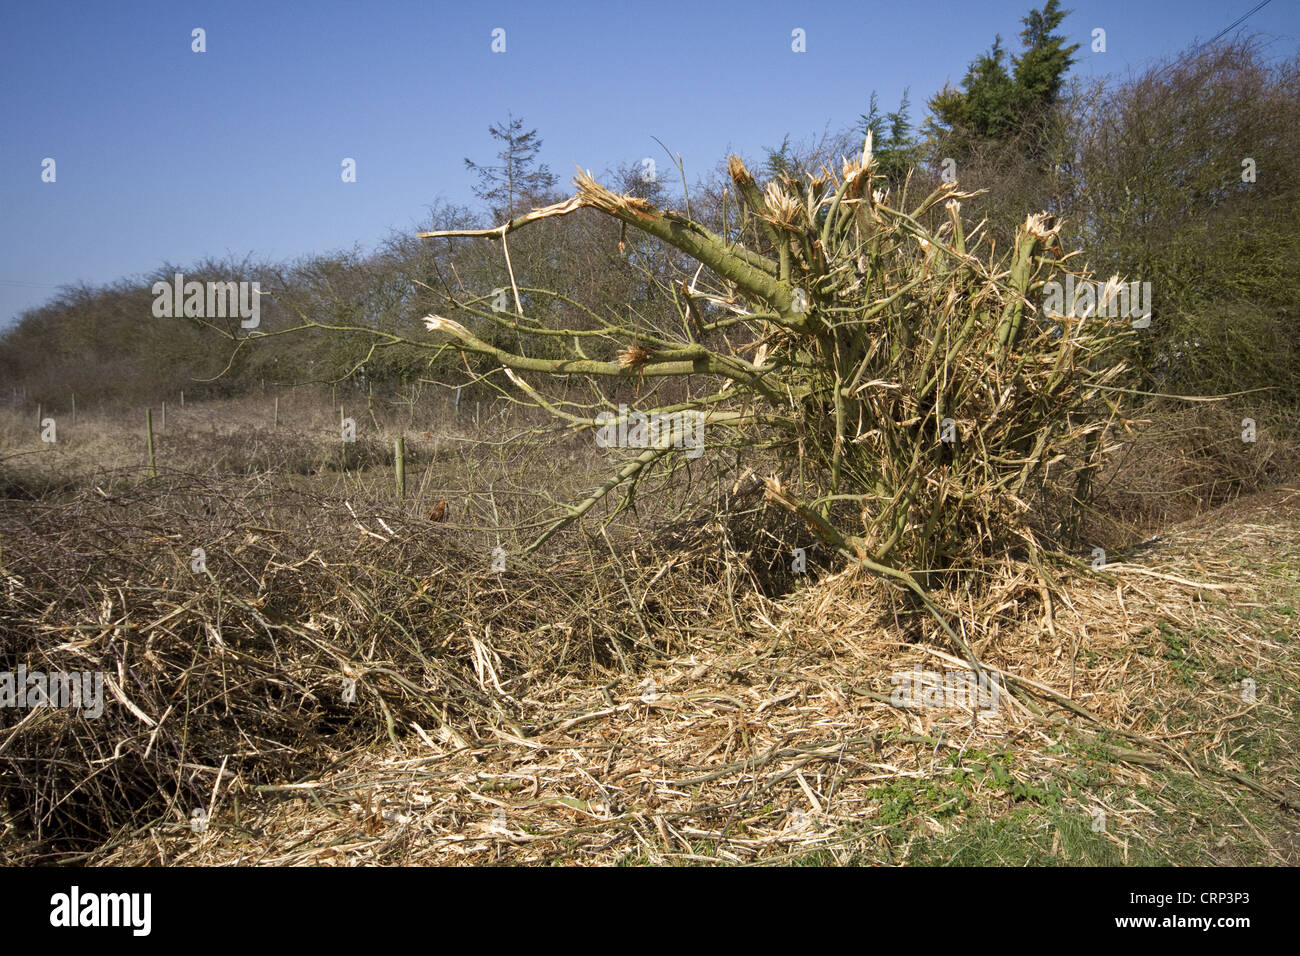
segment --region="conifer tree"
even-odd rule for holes
[[[501,142],[502,148],[497,154],[500,165],[480,165],[465,157],[465,167],[476,174],[478,182],[473,188],[475,195],[491,203],[494,217],[512,218],[534,199],[539,197],[555,186],[557,179],[545,164],[537,164],[537,155],[543,145],[535,129],[525,131],[523,118],[516,119],[509,113],[506,122],[492,125],[488,130],[493,137]]]

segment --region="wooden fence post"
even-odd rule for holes
[[[146,409],[146,425],[148,449],[148,457],[151,477],[156,477],[156,468],[154,438],[151,409]]]
[[[406,490],[405,445],[403,435],[395,438],[395,472],[396,488],[399,500],[404,500]]]

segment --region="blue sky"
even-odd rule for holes
[[[414,231],[433,200],[474,204],[463,157],[490,162],[496,147],[486,128],[512,111],[543,137],[542,159],[566,182],[577,163],[594,170],[664,155],[653,136],[683,155],[692,181],[732,150],[754,156],[789,133],[795,141],[853,124],[874,88],[888,110],[910,86],[915,120],[924,116],[924,101],[947,81],[959,83],[968,63],[999,34],[1016,51],[1021,18],[1038,0],[774,3],[752,0],[638,3],[536,0],[518,3],[372,2],[124,2],[10,3],[0,21],[0,327],[68,282],[98,283],[211,256],[280,259],[353,247],[371,248],[393,230]],[[1071,3],[1063,29],[1081,45],[1076,75],[1126,74],[1211,37],[1254,6],[1257,0],[1105,0]],[[1242,26],[1271,40],[1271,52],[1286,56],[1300,44],[1298,0],[1273,0]],[[1094,27],[1106,29],[1107,52],[1088,50]],[[357,160],[357,183],[340,181],[344,157]],[[191,29],[206,30],[207,53],[191,52]],[[791,52],[791,30],[806,30],[807,53]],[[57,182],[40,181],[45,157],[56,159]],[[491,52],[493,28],[506,30],[506,53]]]

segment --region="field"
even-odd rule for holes
[[[154,409],[155,467],[150,471],[143,408],[56,409],[57,442],[41,442],[35,407],[14,402],[0,411],[0,669],[105,673],[103,715],[46,707],[0,710],[0,862],[167,865],[550,864],[1300,864],[1300,656],[1294,625],[1300,601],[1300,474],[1285,423],[1260,420],[1258,441],[1242,443],[1238,416],[1214,406],[1148,408],[1130,433],[1117,433],[1089,534],[1106,556],[1080,551],[1076,567],[1050,572],[1010,555],[984,590],[940,595],[997,686],[995,707],[965,700],[898,707],[899,675],[962,675],[966,666],[927,618],[877,579],[834,563],[764,496],[762,463],[699,459],[700,474],[727,474],[731,494],[709,501],[688,482],[597,511],[529,556],[523,552],[556,512],[604,478],[610,453],[519,408],[427,398],[410,407],[340,395],[358,440],[344,445],[331,394],[299,389],[272,393],[168,407],[166,428]],[[405,436],[407,490],[396,493],[393,438]],[[807,571],[792,569],[795,547],[806,547]]]

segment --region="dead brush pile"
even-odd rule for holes
[[[1054,862],[1053,832],[1087,833],[1093,814],[1106,813],[1108,829],[1088,844],[1093,863],[1152,861],[1169,825],[1189,829],[1187,807],[1164,785],[1182,773],[1235,807],[1247,791],[1284,806],[1300,806],[1294,750],[1247,765],[1240,749],[1260,733],[1255,709],[1294,708],[1297,663],[1274,631],[1243,627],[1232,606],[1246,602],[1266,609],[1269,629],[1288,626],[1282,611],[1266,601],[1271,589],[1300,586],[1295,574],[1245,575],[1225,541],[1251,555],[1300,554],[1295,490],[1276,493],[1228,528],[1217,522],[1171,529],[1169,541],[1143,563],[1063,575],[1042,595],[1034,567],[1009,559],[989,586],[963,597],[968,636],[983,665],[1009,690],[996,708],[896,705],[894,675],[923,671],[926,680],[967,668],[926,616],[907,623],[884,583],[852,568],[772,602],[752,588],[699,587],[697,572],[638,546],[626,569],[635,608],[656,593],[666,639],[623,672],[615,661],[537,674],[511,655],[493,629],[494,672],[476,672],[478,732],[458,740],[412,732],[356,750],[280,786],[252,787],[226,778],[211,829],[198,835],[179,825],[154,827],[95,853],[95,862],[114,864],[356,865],[360,864],[909,862],[971,814],[1003,825],[1033,809],[1039,862]],[[1225,830],[1198,819],[1194,837],[1201,862],[1230,862],[1257,838],[1232,815]],[[692,558],[706,571],[716,559],[741,576],[742,554],[720,551]],[[1258,680],[1259,704],[1245,708],[1239,684],[1245,676]],[[1280,862],[1264,835],[1256,852]],[[517,733],[504,717],[519,713]]]
[[[0,672],[104,672],[104,713],[93,719],[73,710],[0,708],[0,789],[15,838],[37,859],[90,850],[142,826],[185,829],[195,809],[209,811],[246,788],[283,783],[323,769],[350,749],[387,738],[393,743],[409,736],[462,748],[499,733],[522,737],[528,730],[527,688],[602,664],[629,670],[660,649],[648,622],[666,623],[696,603],[684,581],[658,580],[652,599],[629,600],[636,567],[610,568],[604,545],[583,560],[532,562],[514,559],[502,574],[491,569],[493,539],[395,506],[343,500],[265,478],[248,482],[171,474],[140,484],[108,483],[115,491],[89,490],[35,505],[16,501],[0,503]],[[345,681],[355,681],[355,700],[346,700]]]
[[[779,861],[816,852],[847,862],[874,846],[883,861],[908,859],[898,820],[951,813],[973,801],[992,814],[1027,799],[1065,807],[1085,820],[1097,801],[1118,821],[1134,813],[1128,804],[1051,789],[1066,760],[1045,742],[1113,748],[1108,780],[1120,788],[1149,783],[1152,767],[1190,765],[1211,778],[1274,793],[1216,750],[1241,712],[1232,682],[1253,674],[1264,688],[1294,680],[1271,642],[1237,628],[1220,633],[1206,622],[1228,618],[1226,602],[1259,601],[1269,586],[1210,556],[1223,534],[1208,528],[1170,537],[1188,549],[1133,564],[1060,572],[1007,556],[990,581],[945,595],[982,667],[1005,689],[1000,708],[895,706],[893,675],[969,673],[929,615],[859,568],[785,588],[763,570],[801,534],[753,476],[738,481],[723,513],[699,501],[657,538],[624,521],[584,540],[572,528],[533,564],[512,557],[504,574],[490,571],[492,537],[452,522],[435,525],[398,507],[295,490],[287,485],[169,475],[105,497],[95,491],[38,505],[7,501],[1,514],[0,670],[103,671],[109,679],[101,718],[54,709],[0,709],[0,775],[8,862],[191,863]],[[1213,685],[1186,684],[1184,653],[1216,660]],[[909,804],[896,782],[935,787],[936,808]],[[1162,633],[1189,635],[1175,660]],[[210,574],[192,571],[193,548],[202,545]],[[210,814],[210,829],[194,831],[194,810]],[[344,700],[344,679],[356,680],[355,701]],[[1246,523],[1242,540],[1259,538],[1261,525]]]
[[[1091,543],[1114,549],[1132,545],[1172,523],[1188,519],[1247,494],[1267,490],[1294,479],[1300,468],[1296,429],[1289,412],[1267,403],[1235,400],[1186,402],[1170,398],[1157,398],[1132,413],[1132,427],[1126,431],[1114,428],[1105,437],[1111,452],[1095,477],[1095,498],[1085,523],[1085,538]]]

